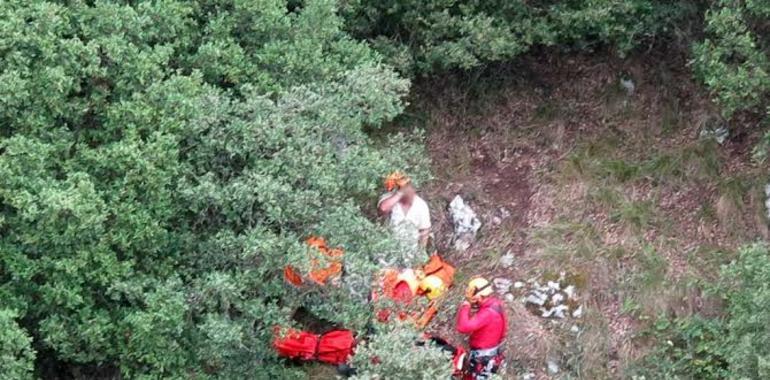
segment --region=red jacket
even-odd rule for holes
[[[469,341],[470,349],[486,349],[498,346],[503,340],[507,332],[507,318],[505,314],[503,302],[493,297],[490,297],[483,301],[475,315],[471,316],[471,307],[467,304],[461,306],[458,313],[456,327],[459,333],[470,334]]]

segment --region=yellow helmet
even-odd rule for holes
[[[421,293],[426,295],[428,299],[432,300],[441,296],[445,291],[446,287],[443,281],[438,276],[430,275],[424,278],[423,278],[419,285],[419,289]]]
[[[493,291],[491,284],[489,281],[482,277],[476,277],[470,281],[466,290],[466,297],[469,301],[473,302],[477,302],[482,297],[486,297],[492,295]]]

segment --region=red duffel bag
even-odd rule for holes
[[[293,330],[289,330],[283,335],[277,335],[272,344],[279,356],[292,359],[309,360],[316,360],[327,363],[336,365],[345,363],[353,351],[355,344],[353,333],[349,330],[333,330],[322,335],[318,335],[303,331]]]

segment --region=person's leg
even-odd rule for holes
[[[487,380],[491,378],[492,374],[498,373],[503,362],[503,357],[501,353],[494,356],[478,356],[472,355],[469,367],[473,380]]]

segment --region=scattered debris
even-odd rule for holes
[[[510,303],[511,301],[512,303],[515,299],[515,298],[512,293],[508,293],[506,294],[505,295],[505,300]]]
[[[533,279],[528,281],[530,287],[523,300],[525,304],[533,305],[529,310],[536,315],[545,318],[563,319],[569,316],[577,318],[582,315],[582,306],[576,306],[578,301],[576,289],[575,285],[567,285],[562,283],[565,279],[565,274],[561,274],[558,281],[547,281],[543,287],[539,282]],[[520,282],[513,283],[514,289],[524,288],[527,284]]]
[[[476,214],[471,208],[467,206],[461,196],[457,195],[451,202],[449,206],[449,210],[454,226],[454,234],[453,238],[454,244],[454,248],[459,251],[463,251],[467,250],[475,239],[477,233],[481,226],[481,223]]]
[[[531,372],[526,372],[528,373],[523,374],[520,376],[520,380],[535,380],[535,374]]]
[[[699,134],[699,138],[704,139],[711,139],[715,140],[718,144],[722,145],[727,139],[729,135],[729,130],[726,122],[722,119],[718,117],[711,117],[703,123],[703,126]]]

